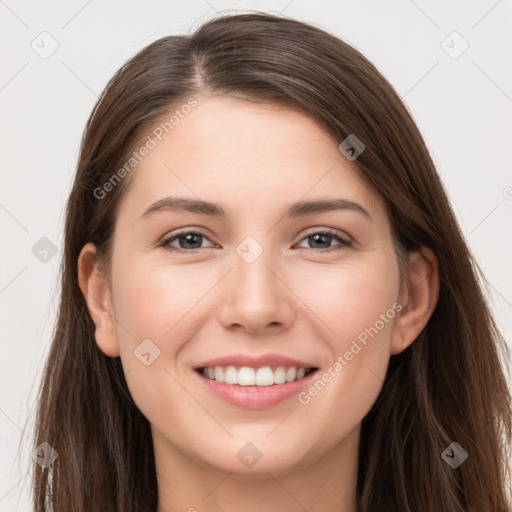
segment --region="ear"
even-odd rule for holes
[[[402,307],[395,324],[391,349],[391,355],[399,354],[414,342],[428,322],[434,310],[438,300],[439,290],[438,259],[430,248],[423,247],[418,251],[409,253],[409,266],[406,278],[401,290],[399,301]]]
[[[95,245],[91,243],[87,243],[81,250],[78,260],[78,275],[79,285],[85,299],[90,314],[95,325],[95,340],[100,349],[107,355],[113,357],[119,356],[120,352],[115,325],[114,309],[112,304],[108,282],[106,277],[99,267]]]

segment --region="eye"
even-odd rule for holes
[[[314,245],[320,244],[320,247],[304,248],[308,251],[314,253],[323,253],[330,252],[352,246],[352,242],[345,238],[341,237],[339,233],[331,230],[326,229],[312,232],[300,241],[306,240]],[[205,240],[209,240],[205,235],[199,232],[191,231],[184,231],[174,234],[162,240],[159,246],[173,251],[182,252],[196,252],[197,249],[204,248],[201,242]],[[338,246],[330,247],[324,247],[325,245],[329,246],[334,239],[339,241]],[[179,246],[171,245],[176,242]]]
[[[183,231],[178,233],[164,239],[159,245],[160,246],[170,250],[178,251],[195,252],[195,249],[201,248],[202,244],[201,243],[202,240],[208,238],[206,236],[198,232],[190,231]],[[178,241],[179,248],[170,244],[175,241]]]
[[[319,250],[308,249],[310,248],[304,248],[309,252],[317,253],[319,252],[323,253],[330,252],[343,249],[352,246],[352,241],[346,238],[341,237],[338,232],[326,229],[327,230],[316,231],[312,232],[300,241],[305,240],[314,245],[320,244],[321,247],[313,248]],[[330,245],[334,238],[340,242],[339,246],[329,247],[322,247],[325,245]]]

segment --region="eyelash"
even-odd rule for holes
[[[328,229],[324,229],[322,230],[314,231],[307,234],[298,242],[301,242],[307,238],[316,234],[329,235],[337,239],[341,245],[330,248],[324,249],[315,249],[301,248],[310,253],[328,253],[343,249],[352,246],[352,241],[340,237],[339,232]],[[179,232],[163,239],[158,246],[174,252],[183,253],[196,253],[199,249],[185,249],[174,247],[168,244],[173,241],[189,234],[196,234],[208,239],[206,235],[200,232],[188,230],[186,231]]]

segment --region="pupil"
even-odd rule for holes
[[[331,235],[325,234],[317,234],[319,233],[312,235],[313,236],[309,237],[313,239],[313,244],[318,242],[318,237],[321,237],[329,239]],[[321,239],[320,241],[320,245],[322,243]],[[328,246],[328,241],[327,244]],[[325,241],[324,243],[326,243]]]
[[[190,240],[195,237],[200,237],[203,235],[194,234],[190,233],[180,237],[180,240],[185,240],[185,245],[188,245],[185,247],[180,247],[186,249],[197,248],[195,247],[189,247],[188,244],[194,244],[194,240]],[[184,244],[180,244],[180,246],[182,245]]]

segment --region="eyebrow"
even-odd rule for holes
[[[159,200],[151,204],[143,213],[139,218],[145,218],[158,211],[163,211],[167,210],[176,211],[185,211],[222,219],[226,219],[226,213],[222,206],[207,201],[170,196]],[[346,199],[339,198],[339,199],[300,201],[292,204],[285,213],[284,217],[296,218],[319,213],[340,210],[348,210],[357,212],[361,214],[369,220],[373,220],[370,214],[364,207],[357,203]]]

